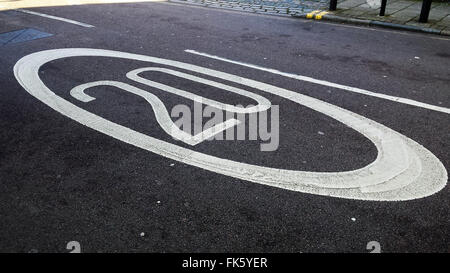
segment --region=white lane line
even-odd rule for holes
[[[36,12],[28,10],[22,9],[17,9],[16,11],[28,14],[35,15],[47,18],[65,22],[89,28],[93,28],[94,26],[84,23],[73,20],[55,16],[41,13]]]
[[[233,60],[188,49],[185,50],[185,52],[202,56],[222,61],[239,65],[263,71],[272,73],[299,80],[313,83],[344,90],[365,95],[379,98],[414,106],[445,113],[450,114],[450,109],[429,104],[405,98],[399,97],[373,92],[366,90],[334,83],[305,76],[290,73],[282,72],[277,70]]]

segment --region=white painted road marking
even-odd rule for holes
[[[232,112],[239,113],[254,113],[268,110],[271,106],[270,101],[259,95],[245,90],[198,77],[192,75],[169,69],[153,67],[149,67],[147,68],[142,68],[131,71],[126,74],[128,78],[140,83],[157,88],[170,93],[174,94],[220,109],[225,109]],[[208,85],[233,93],[241,95],[254,100],[259,104],[246,108],[233,106],[233,105],[226,104],[209,99],[169,86],[140,77],[139,74],[148,71],[154,71],[161,72],[182,78]]]
[[[369,243],[368,241],[366,248],[367,250],[371,250],[370,253],[381,253],[381,246],[379,242],[375,241],[370,241]]]
[[[81,253],[81,246],[79,242],[77,241],[71,241],[67,243],[66,248],[67,250],[71,250],[70,253]]]
[[[93,28],[94,26],[84,23],[73,20],[55,16],[37,12],[32,11],[24,9],[18,9],[15,11],[17,11],[28,14],[35,15],[51,19],[73,24],[89,28]]]
[[[205,53],[199,52],[194,50],[186,49],[185,52],[202,56],[222,61],[239,65],[283,76],[299,80],[313,83],[344,90],[365,95],[379,98],[414,106],[445,113],[450,114],[450,110],[449,108],[437,106],[405,98],[399,97],[373,92],[359,88],[352,87],[344,85],[334,83],[309,77],[290,73],[282,72],[277,70],[237,61]]]
[[[257,183],[300,192],[353,199],[383,201],[395,201],[416,199],[431,195],[441,190],[447,183],[447,172],[442,163],[427,149],[403,135],[379,123],[329,103],[285,89],[242,77],[194,65],[171,60],[122,52],[98,49],[70,48],[42,51],[28,55],[19,60],[14,67],[15,77],[27,92],[58,112],[86,126],[122,141],[177,161],[225,175]],[[340,172],[310,172],[271,168],[234,161],[197,152],[138,132],[100,117],[77,106],[55,94],[40,80],[38,72],[40,67],[49,62],[64,58],[82,56],[105,57],[126,59],[160,64],[214,77],[231,82],[250,87],[287,99],[331,117],[364,135],[376,146],[378,153],[376,160],[365,167],[356,170]]]
[[[142,84],[150,86],[206,105],[236,113],[254,113],[267,110],[271,107],[271,103],[265,98],[254,93],[230,86],[184,73],[165,68],[151,67],[132,70],[126,74],[128,78]],[[96,99],[84,93],[86,89],[98,86],[113,86],[144,98],[152,107],[157,121],[163,130],[169,135],[190,145],[196,145],[210,138],[219,133],[239,124],[239,120],[233,118],[221,123],[215,125],[193,136],[179,129],[177,125],[172,120],[163,102],[156,96],[146,91],[122,82],[110,81],[98,81],[79,85],[71,90],[70,94],[77,99],[84,102],[89,102]],[[143,78],[139,74],[148,71],[155,71],[164,73],[201,83],[241,95],[257,101],[258,105],[246,108],[242,108],[208,99],[183,90]]]

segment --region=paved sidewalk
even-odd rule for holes
[[[430,32],[438,34],[450,35],[450,1],[433,1],[428,23],[419,23],[418,20],[422,4],[422,0],[388,0],[386,9],[385,16],[379,16],[380,6],[381,0],[338,0],[337,10],[333,12],[328,11],[329,5],[329,0],[168,0],[172,2],[179,2],[218,8],[223,8],[258,13],[274,14],[288,16],[311,17],[311,19],[324,19],[343,22],[364,23],[368,24]],[[316,16],[319,12],[311,14],[318,10],[323,11],[320,16]]]
[[[333,12],[335,15],[374,20],[399,24],[403,24],[415,26],[419,26],[437,29],[441,30],[447,28],[450,30],[450,1],[444,2],[433,1],[429,17],[428,23],[419,23],[418,21],[422,5],[422,1],[402,0],[388,0],[386,8],[386,16],[379,16],[380,5],[380,1],[374,0],[346,0],[339,2],[337,11]]]

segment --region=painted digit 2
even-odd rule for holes
[[[271,103],[265,98],[256,94],[237,88],[231,86],[208,80],[173,70],[162,68],[150,67],[133,70],[126,74],[128,78],[135,81],[179,96],[184,97],[203,104],[212,106],[216,108],[238,113],[254,113],[267,110],[271,107]],[[141,97],[149,102],[155,113],[156,120],[164,131],[176,139],[184,142],[190,145],[195,145],[223,131],[240,123],[238,119],[230,119],[205,130],[193,136],[179,129],[173,122],[163,102],[156,96],[146,91],[122,82],[112,81],[98,81],[77,86],[70,91],[71,95],[81,101],[85,102],[89,102],[96,99],[84,93],[84,91],[89,88],[103,85],[116,87]],[[202,97],[186,91],[143,78],[138,74],[148,71],[154,71],[161,72],[219,88],[234,93],[242,95],[255,100],[259,104],[246,108],[233,106]]]
[[[42,51],[25,56],[16,63],[14,70],[16,78],[26,91],[58,112],[84,125],[122,141],[177,161],[225,175],[257,183],[300,192],[360,200],[393,201],[409,200],[428,196],[441,190],[447,184],[447,173],[442,163],[427,149],[403,135],[383,125],[352,112],[314,98],[268,84],[230,74],[194,65],[166,59],[108,50],[96,49],[71,48]],[[157,139],[112,122],[79,107],[53,93],[39,78],[38,71],[43,64],[59,59],[80,56],[87,56],[119,58],[154,63],[190,71],[258,89],[264,92],[282,97],[331,117],[359,132],[372,141],[379,152],[375,161],[360,169],[342,172],[310,172],[271,168],[234,161],[205,154]],[[144,81],[148,84],[167,91],[186,92],[181,90],[177,90],[137,77],[143,70],[134,70],[127,76]],[[98,84],[105,84],[105,82],[96,82],[72,90],[72,95],[86,101],[93,99],[82,92],[86,88]],[[262,97],[248,92],[247,96],[258,101],[260,107],[270,107],[270,103]],[[207,81],[193,76],[172,70],[165,70],[165,72],[196,81]],[[122,89],[142,95],[141,91],[122,85]],[[177,93],[195,100],[193,94]],[[225,84],[222,89],[232,92]],[[113,85],[122,84],[114,81]],[[144,68],[154,70],[159,68]]]

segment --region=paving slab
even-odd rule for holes
[[[194,3],[206,6],[220,8],[228,8],[250,12],[285,15],[289,14],[293,16],[306,17],[307,13],[311,12],[315,10],[325,11],[327,13],[320,17],[311,16],[310,19],[322,19],[350,23],[355,22],[360,23],[365,22],[376,25],[421,31],[421,29],[426,32],[440,33],[442,29],[450,28],[450,21],[447,19],[450,14],[450,1],[433,1],[428,23],[419,23],[418,20],[422,5],[422,1],[412,0],[395,0],[387,1],[385,16],[379,16],[381,3],[381,0],[338,0],[337,11],[329,11],[329,0],[228,0],[168,0],[172,2],[185,3]]]

